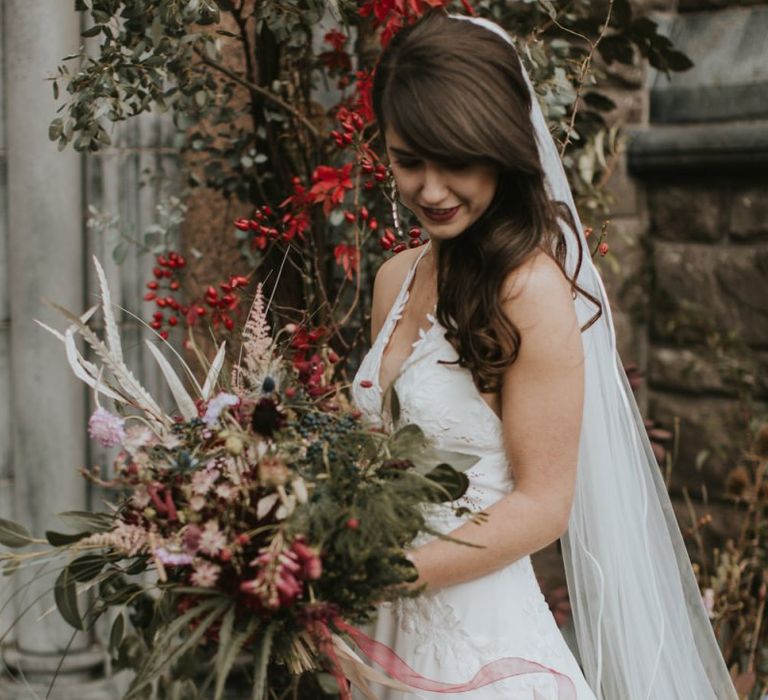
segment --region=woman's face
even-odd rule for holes
[[[448,166],[418,156],[406,144],[392,127],[387,127],[385,134],[387,153],[403,205],[412,211],[432,239],[448,239],[458,236],[480,217],[492,200],[498,183],[498,169],[494,166],[476,163],[459,163]]]

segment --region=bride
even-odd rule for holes
[[[430,527],[477,546],[473,547],[423,535],[408,553],[426,590],[419,598],[380,605],[374,635],[414,670],[406,676],[413,695],[376,686],[376,697],[388,700],[414,698],[631,700],[728,699],[737,698],[706,616],[674,516],[617,355],[609,305],[591,258],[561,165],[528,78],[505,31],[490,21],[433,11],[395,35],[377,64],[373,90],[374,109],[384,139],[397,199],[413,212],[429,235],[428,244],[398,254],[382,265],[375,279],[371,319],[373,344],[353,380],[354,399],[370,422],[391,422],[388,387],[397,389],[401,423],[416,422],[439,447],[475,455],[480,459],[466,472],[471,484],[460,504],[489,516],[482,524],[456,518],[451,509],[436,507],[429,514]],[[578,643],[578,660],[564,641],[534,576],[529,555],[561,538]]]

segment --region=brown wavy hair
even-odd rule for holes
[[[437,267],[438,301],[436,315],[458,355],[458,363],[471,371],[476,386],[483,392],[499,391],[504,370],[517,359],[521,340],[519,331],[503,312],[499,299],[502,286],[508,275],[539,249],[550,255],[570,282],[573,294],[581,293],[598,306],[597,314],[580,329],[584,331],[603,313],[599,300],[575,283],[583,256],[580,248],[578,265],[572,279],[565,270],[566,242],[558,218],[575,230],[575,222],[566,204],[549,200],[530,116],[531,100],[515,49],[500,36],[474,23],[449,18],[443,9],[432,10],[394,36],[377,61],[372,88],[373,107],[382,137],[389,124],[418,156],[448,165],[459,162],[492,164],[498,168],[499,180],[493,199],[481,216],[458,237],[440,242]]]

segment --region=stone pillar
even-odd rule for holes
[[[7,260],[10,316],[11,436],[14,517],[39,536],[47,529],[63,529],[56,512],[86,508],[86,484],[76,470],[86,464],[86,394],[83,385],[72,375],[59,342],[33,322],[36,318],[61,328],[62,318],[41,303],[45,297],[78,312],[84,308],[82,156],[70,149],[60,153],[46,135],[56,107],[48,80],[62,57],[76,51],[80,43],[80,18],[72,3],[46,0],[8,0],[4,3],[5,89],[8,192],[8,243]],[[0,699],[44,697],[73,631],[55,612],[39,618],[55,604],[49,592],[25,614],[15,633],[15,649],[6,651],[3,661],[25,679],[20,683],[7,678],[0,682]],[[96,678],[103,668],[103,654],[93,647],[90,634],[76,634],[49,698],[110,698]],[[16,598],[18,612],[52,587],[55,577],[31,568],[14,575],[14,586],[25,588]]]

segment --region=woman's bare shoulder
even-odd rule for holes
[[[571,284],[558,264],[552,257],[543,251],[537,251],[529,257],[505,278],[500,296],[502,304],[507,312],[523,321],[528,317],[537,317],[545,308],[551,310],[572,311],[572,297]]]
[[[378,334],[382,324],[394,302],[410,269],[421,251],[419,247],[405,250],[387,259],[379,268],[374,279],[371,319],[371,337],[373,342]]]

